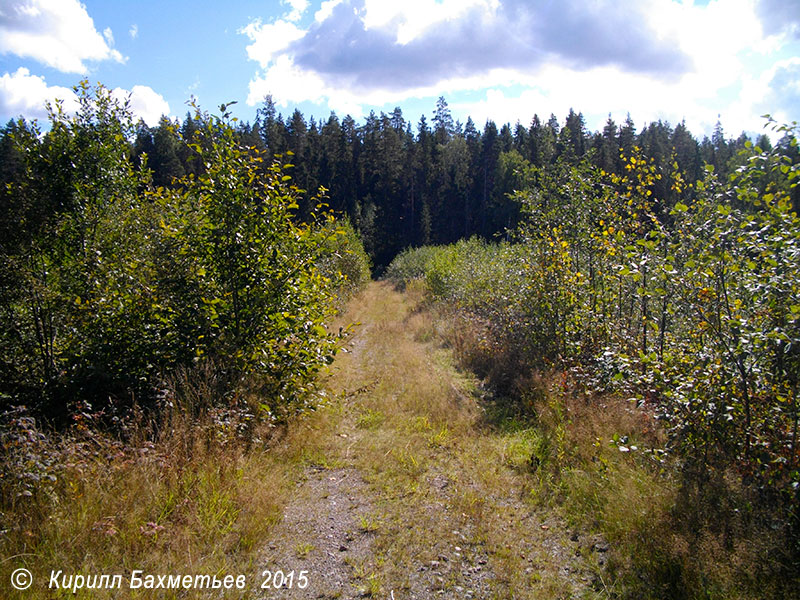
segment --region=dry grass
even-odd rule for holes
[[[35,584],[23,594],[3,585],[3,598],[52,598],[61,592],[46,589],[51,571],[73,574],[123,575],[123,589],[78,591],[77,597],[108,598],[140,597],[141,593],[126,588],[131,571],[138,568],[146,574],[247,575],[249,586],[245,591],[224,592],[224,597],[249,597],[260,579],[259,562],[261,550],[305,464],[313,459],[314,445],[306,447],[301,436],[282,436],[267,424],[255,425],[246,408],[214,409],[213,394],[217,392],[212,367],[205,365],[193,373],[180,374],[173,382],[173,410],[158,421],[158,428],[140,421],[129,426],[130,440],[125,444],[89,429],[28,448],[31,463],[48,463],[55,482],[39,484],[34,495],[4,498],[0,537],[0,578],[7,583],[13,570],[24,567],[33,573]],[[159,597],[179,597],[182,591],[159,591]],[[308,426],[299,418],[298,432]],[[15,486],[4,485],[4,492]]]
[[[205,435],[216,429],[211,423],[187,428],[176,419],[170,432],[161,441],[126,447],[96,434],[84,441],[71,440],[60,449],[63,468],[54,484],[36,495],[20,500],[2,515],[5,530],[0,538],[0,553],[5,559],[0,567],[5,597],[51,598],[59,592],[46,590],[51,570],[69,574],[120,574],[126,579],[134,568],[153,574],[247,574],[251,580],[256,574],[254,559],[271,525],[279,518],[291,471],[278,456],[236,443],[218,443]],[[12,570],[25,566],[34,574],[34,586],[21,594],[5,586]],[[124,588],[120,590],[96,590],[79,592],[77,597],[112,598],[135,596],[135,592]]]

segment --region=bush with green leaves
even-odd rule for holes
[[[175,370],[211,360],[227,393],[245,387],[256,391],[263,412],[273,414],[303,405],[318,370],[333,359],[339,339],[325,328],[335,309],[335,296],[341,285],[363,277],[362,255],[346,268],[343,257],[358,253],[358,242],[320,203],[305,222],[297,218],[299,192],[280,163],[265,164],[261,153],[238,142],[229,114],[216,117],[197,111],[192,146],[204,166],[199,174],[186,176],[169,189],[152,187],[146,162],[135,167],[130,155],[134,128],[129,107],[115,100],[109,90],[84,83],[77,87],[81,110],[70,116],[58,105],[50,108],[49,131],[20,121],[14,132],[24,171],[3,193],[6,238],[0,254],[2,395],[8,403],[27,404],[45,417],[62,420],[75,414],[75,407],[84,402],[109,412],[116,405],[150,405],[163,394],[163,382]],[[325,268],[337,254],[343,268]]]
[[[384,277],[392,282],[402,289],[409,281],[425,278],[429,263],[432,258],[440,249],[434,246],[420,246],[422,247],[408,248],[401,252],[395,257],[387,268]]]
[[[371,261],[364,248],[362,240],[348,219],[344,219],[334,221],[330,226],[334,235],[330,236],[326,244],[327,253],[324,253],[318,266],[324,275],[331,280],[338,282],[337,293],[341,304],[364,287],[371,278]]]

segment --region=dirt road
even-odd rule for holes
[[[603,558],[602,550],[586,552],[592,541],[567,528],[556,512],[539,498],[519,434],[511,423],[498,423],[489,417],[480,383],[455,369],[451,353],[441,345],[436,330],[440,324],[413,293],[399,292],[386,282],[374,282],[352,303],[342,322],[359,322],[345,350],[337,359],[326,383],[329,403],[293,430],[289,442],[302,447],[302,476],[263,553],[263,568],[284,578],[284,586],[264,592],[263,598],[347,598],[370,597],[402,599],[454,598],[562,598],[591,596]],[[294,571],[292,582],[285,576]]]

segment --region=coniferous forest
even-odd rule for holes
[[[76,115],[51,105],[48,124],[12,120],[0,133],[0,438],[3,454],[0,544],[10,552],[55,555],[60,542],[44,524],[66,506],[64,498],[85,498],[93,529],[108,537],[106,565],[115,552],[140,552],[166,528],[205,514],[202,536],[217,559],[253,549],[269,525],[242,517],[242,464],[292,432],[298,418],[331,405],[319,378],[347,343],[352,327],[335,320],[372,277],[384,277],[444,323],[429,334],[453,352],[459,368],[480,380],[488,429],[503,437],[502,460],[524,475],[529,505],[563,508],[572,527],[592,530],[617,548],[609,564],[599,563],[593,588],[598,597],[782,597],[795,596],[800,550],[800,457],[797,392],[800,370],[800,156],[796,127],[764,118],[771,137],[728,136],[719,122],[711,137],[698,138],[682,123],[613,121],[592,133],[579,111],[513,124],[455,122],[444,97],[415,124],[399,108],[358,121],[333,114],[325,121],[280,113],[269,96],[249,122],[195,107],[182,119],[149,127],[103,87],[82,82]],[[160,448],[158,468],[140,477],[159,480],[137,522],[102,516],[80,477],[119,457],[136,466],[144,448]],[[425,433],[425,448],[447,448],[447,423],[434,435],[427,417],[407,430]],[[357,417],[361,430],[392,419],[372,408]],[[310,451],[297,451],[296,462],[305,467],[334,468]],[[183,511],[176,497],[212,504]],[[416,457],[397,459],[416,474]],[[629,501],[639,510],[623,515],[617,509]],[[369,394],[377,384],[369,383],[350,395]]]
[[[428,244],[443,244],[476,235],[488,240],[503,237],[518,224],[519,204],[508,195],[523,186],[525,169],[585,161],[610,173],[622,174],[625,165],[619,154],[630,155],[635,146],[663,172],[675,162],[688,183],[701,178],[708,163],[722,179],[737,167],[737,154],[748,141],[768,151],[772,146],[767,135],[751,140],[744,134],[730,137],[719,122],[711,138],[697,139],[683,124],[616,122],[610,117],[601,131],[588,131],[581,113],[571,110],[564,117],[533,115],[531,123],[474,123],[470,117],[465,123],[454,121],[444,97],[440,97],[429,121],[423,114],[418,123],[407,122],[399,106],[389,114],[371,114],[361,123],[332,113],[326,121],[305,118],[298,110],[284,117],[269,96],[250,122],[238,122],[233,126],[239,142],[262,151],[268,164],[276,157],[294,166],[288,171],[295,186],[306,191],[301,202],[301,214],[306,215],[313,209],[311,198],[324,186],[331,209],[347,216],[362,236],[377,272],[381,272],[401,249]],[[156,128],[139,121],[128,157],[137,166],[145,154],[154,185],[170,187],[177,178],[202,172],[202,164],[193,148],[200,125],[189,111],[180,123],[164,117]],[[12,181],[20,167],[8,135],[23,124],[9,123],[3,132],[4,183]],[[690,188],[677,196],[664,180],[656,191],[667,209],[694,196]]]

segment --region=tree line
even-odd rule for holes
[[[702,178],[707,163],[723,178],[736,168],[736,157],[749,141],[766,150],[773,148],[766,134],[753,141],[744,133],[734,139],[726,136],[719,122],[711,137],[695,138],[683,122],[673,127],[663,120],[650,123],[638,130],[630,116],[619,125],[610,116],[601,131],[589,132],[582,114],[571,109],[562,123],[553,114],[545,121],[535,114],[529,126],[520,123],[500,125],[489,119],[481,131],[470,117],[464,123],[454,120],[444,96],[438,99],[430,123],[424,114],[415,125],[405,118],[399,106],[388,114],[371,112],[361,125],[349,115],[341,119],[333,112],[325,122],[306,118],[298,109],[283,117],[271,97],[267,97],[252,120],[235,123],[236,138],[244,145],[264,153],[266,165],[277,157],[289,165],[293,183],[304,191],[300,200],[300,212],[307,217],[314,205],[310,199],[322,187],[327,188],[327,200],[334,211],[347,215],[362,237],[376,269],[380,272],[401,249],[428,244],[443,244],[476,235],[490,240],[517,226],[520,216],[519,203],[509,196],[526,185],[524,174],[527,167],[540,168],[564,160],[574,163],[584,159],[607,172],[622,175],[625,165],[621,156],[630,156],[636,146],[665,173],[674,163],[689,183]],[[180,123],[165,117],[153,128],[140,121],[131,142],[130,159],[139,165],[145,156],[156,186],[169,187],[183,176],[200,174],[205,168],[194,146],[200,126],[190,112]],[[8,137],[20,124],[11,121],[2,132],[0,151],[3,184],[15,179],[19,163]],[[657,192],[668,201],[667,209],[679,201],[689,201],[694,193],[690,187],[678,198],[663,180]]]

